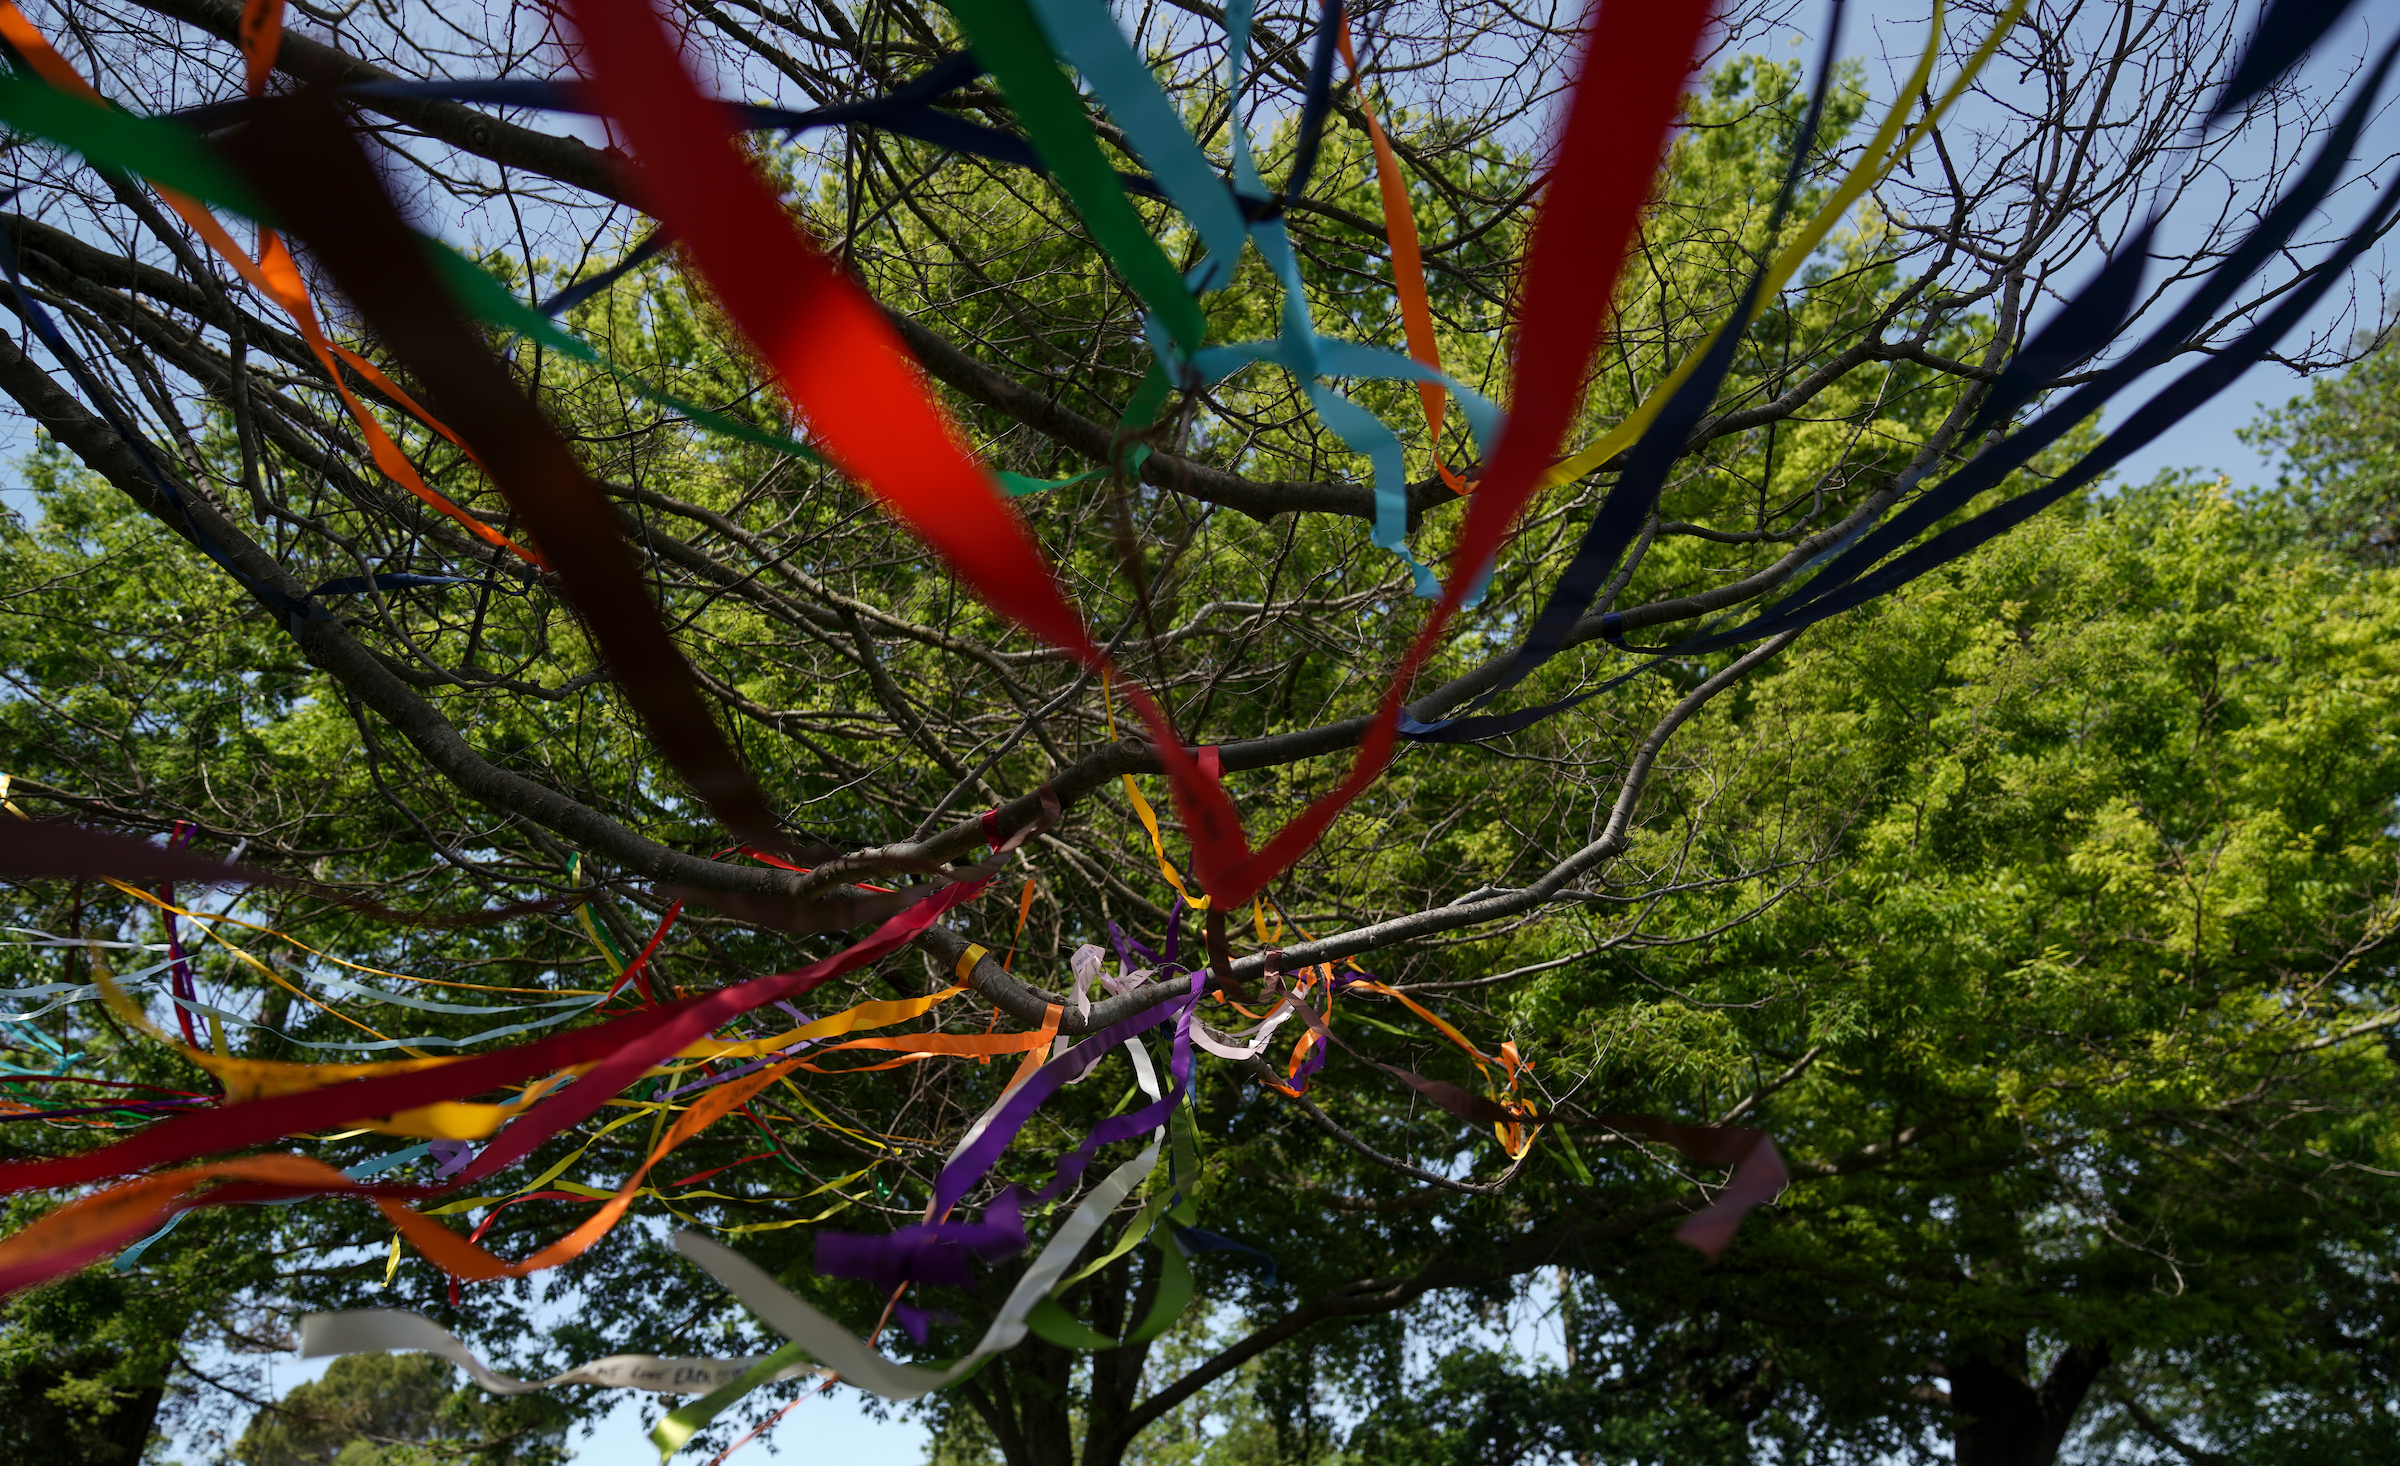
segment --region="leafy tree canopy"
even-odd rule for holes
[[[2294,465],[2277,496],[2174,480],[2067,502],[1982,551],[1790,642],[1680,661],[1505,740],[1412,748],[1232,933],[1246,963],[1307,941],[1387,982],[1332,1003],[1344,1049],[1296,1100],[1289,1029],[1258,1063],[1204,1063],[1179,1128],[1198,1225],[1243,1248],[1195,1253],[1201,1300],[1159,1339],[1087,1351],[1035,1336],[916,1409],[946,1466],[1573,1462],[2346,1460],[2395,1435],[2392,1337],[2396,678],[2386,353],[2259,428]],[[17,990],[157,967],[172,932],[200,979],[180,1018],[148,978],[149,1019],[233,1058],[334,1063],[465,1044],[563,994],[597,996],[651,946],[620,1007],[793,969],[857,935],[780,932],[731,899],[799,888],[739,854],[657,756],[556,589],[388,483],[289,321],[233,290],[126,180],[61,162],[54,208],[6,215],[30,292],[65,320],[223,540],[292,583],[410,570],[457,581],[345,599],[331,621],[287,622],[209,564],[55,364],[0,335],[0,387],[43,425],[0,533],[0,761],[16,809],[167,837],[319,883],[209,895],[47,880],[8,887],[1,965]],[[805,999],[808,1016],[972,985],[919,1026],[962,1038],[1027,1029],[1114,926],[1163,945],[1188,844],[1116,690],[1013,632],[823,465],[758,439],[790,428],[760,366],[672,251],[565,314],[614,367],[492,337],[597,483],[703,687],[794,839],[840,846],[860,880],[902,883],[984,852],[982,813],[1052,788],[1067,803],[986,897],[903,953]],[[1063,484],[1017,501],[1071,596],[1268,826],[1334,784],[1416,622],[1407,570],[1366,540],[1370,475],[1286,374],[1256,367],[1136,425],[1146,466],[1109,477],[1115,425],[1147,362],[1139,307],[1051,184],[878,130],[758,145],[789,206],[873,292],[990,464]],[[933,1175],[1015,1065],[825,1053],[668,1157],[606,1243],[530,1279],[456,1286],[355,1200],[199,1210],[141,1250],[0,1304],[0,1403],[35,1429],[0,1459],[134,1464],[180,1430],[251,1466],[555,1460],[610,1395],[581,1387],[494,1401],[423,1356],[357,1356],[271,1403],[244,1369],[315,1308],[409,1308],[527,1377],[614,1353],[749,1355],[781,1341],[668,1247],[674,1229],[715,1232],[862,1336],[879,1327],[889,1291],[815,1269],[822,1231],[887,1232],[924,1217]],[[1512,705],[1582,690],[1713,617],[1754,609],[1980,449],[1976,406],[2074,251],[2126,237],[2152,195],[2213,185],[2236,138],[2321,134],[2332,99],[2295,85],[2196,142],[2174,143],[2237,49],[2236,6],[2036,6],[1953,124],[1869,196],[1761,311],[1602,606]],[[1368,58],[1287,221],[1320,325],[1384,345],[1402,337],[1364,101],[1393,131],[1425,244],[1434,338],[1463,382],[1506,396],[1512,293],[1572,24],[1503,5],[1359,7]],[[1733,6],[1661,175],[1576,432],[1619,423],[1726,319],[1755,268],[1808,101],[1779,7]],[[493,112],[395,101],[385,164],[411,198],[460,200],[482,268],[529,301],[628,257],[623,182],[592,149]],[[0,1158],[75,1154],[215,1095],[210,1074],[96,1001],[0,1019]],[[817,102],[880,94],[959,42],[949,14],[913,5],[694,6],[690,39],[761,94]],[[1771,1131],[1794,1181],[1713,1265],[1672,1234],[1727,1178],[1608,1125],[1468,1126],[1362,1059],[1487,1093],[1504,1082],[1427,1018],[1453,1026],[1538,1112],[1657,1115]],[[443,1218],[510,1259],[554,1243],[653,1154],[681,1077],[644,1082]],[[1510,655],[1623,468],[1613,462],[1537,501],[1490,585],[1421,678],[1428,714],[1456,710]],[[71,8],[78,65],[145,112],[217,97],[241,10],[228,0],[116,0]],[[508,10],[453,18],[455,55],[378,6],[292,37],[284,76],[497,75],[525,61]],[[1412,552],[1441,564],[1462,518],[1442,468],[1478,470],[1454,417],[1427,433],[1410,385],[1343,384],[1407,437]],[[1233,113],[1205,6],[1142,15],[1144,52],[1220,163]],[[912,1294],[877,1345],[921,1362],[961,1355],[1020,1273],[1015,1259]],[[968,1210],[1023,1182],[1140,1093],[1118,1058],[1044,1107]],[[1157,1245],[1096,1265],[1058,1296],[1069,1326],[1121,1337],[1168,1283]],[[1824,206],[1880,116],[1856,61],[1836,73],[1794,214]],[[477,463],[377,392],[371,410],[440,492],[513,529]],[[1213,340],[1271,336],[1277,285],[1255,255],[1207,306]],[[1261,15],[1262,88],[1297,94],[1313,4]],[[1961,515],[2055,477],[2101,437],[2086,421]],[[386,1160],[407,1141],[347,1127],[293,1145],[341,1167]],[[714,1452],[814,1384],[755,1393],[694,1442]],[[2178,352],[2216,351],[2284,287],[2260,284]],[[2220,216],[2242,218],[2297,166],[2288,143]],[[1279,178],[1300,139],[1271,111],[1254,128]],[[749,434],[709,431],[635,382],[735,418]],[[979,84],[950,106],[1013,127],[1007,97]],[[553,909],[483,926],[442,920],[545,897]],[[8,1198],[12,1234],[71,1197]],[[1197,249],[1167,209],[1139,203],[1171,249]],[[2206,268],[2230,224],[2164,268]],[[380,1175],[431,1180],[432,1152]]]
[[[239,1466],[432,1466],[450,1460],[543,1466],[566,1458],[559,1444],[566,1423],[553,1417],[541,1426],[508,1417],[525,1414],[471,1386],[461,1390],[455,1367],[431,1355],[348,1355],[335,1360],[321,1379],[296,1386],[278,1402],[255,1416],[231,1453]]]

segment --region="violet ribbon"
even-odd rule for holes
[[[1066,1182],[1079,1175],[1100,1146],[1161,1125],[1188,1084],[1190,1061],[1188,1030],[1191,1012],[1201,994],[1204,973],[1194,973],[1190,995],[1176,1007],[1173,997],[1162,997],[1157,1006],[1090,1036],[1039,1069],[997,1108],[983,1132],[956,1154],[936,1179],[931,1212],[940,1216],[958,1203],[991,1169],[1034,1112],[1065,1084],[1084,1075],[1119,1044],[1173,1017],[1177,1019],[1177,1038],[1170,1070],[1176,1080],[1166,1099],[1101,1124],[1083,1144],[1059,1162],[1060,1177],[1036,1199],[1049,1199]]]
[[[477,1147],[470,1142],[462,1140],[434,1140],[429,1143],[429,1153],[438,1163],[430,1179],[438,1181],[446,1180],[464,1168],[477,1152]]]
[[[886,1236],[830,1231],[817,1233],[815,1252],[816,1270],[823,1276],[864,1278],[886,1293],[906,1282],[967,1288],[975,1285],[965,1261],[969,1252],[987,1262],[998,1262],[1021,1251],[1027,1243],[1014,1189],[997,1198],[980,1222],[931,1222],[912,1224]],[[922,1341],[921,1326],[909,1330]]]
[[[1112,920],[1107,923],[1107,929],[1118,952],[1122,969],[1129,970],[1136,966],[1131,953],[1138,953],[1152,966],[1164,968],[1179,968],[1178,951],[1180,929],[1187,907],[1179,896],[1170,912],[1164,943],[1165,952],[1163,956],[1138,940],[1130,937]]]
[[[1322,1040],[1313,1045],[1297,1071],[1291,1074],[1287,1081],[1287,1087],[1298,1093],[1306,1093],[1309,1088],[1309,1080],[1324,1068],[1331,1047]],[[1332,974],[1329,997],[1351,984],[1362,981],[1382,981],[1371,974],[1337,973]]]
[[[919,1309],[903,1301],[894,1305],[894,1319],[920,1347],[928,1342],[931,1324],[935,1322],[956,1322],[959,1316],[952,1311]]]
[[[846,1233],[819,1233],[816,1269],[823,1275],[868,1278],[887,1290],[907,1281],[956,1286],[971,1285],[963,1253],[972,1250],[989,1262],[1021,1251],[1026,1244],[1020,1217],[1024,1203],[1053,1200],[1076,1182],[1102,1147],[1162,1128],[1190,1090],[1195,1011],[1206,987],[1207,968],[1190,971],[1188,992],[1181,998],[1163,997],[1152,1008],[1091,1035],[1048,1062],[996,1106],[978,1131],[960,1146],[937,1177],[927,1216],[943,1217],[989,1173],[1032,1115],[1063,1087],[1084,1077],[1116,1047],[1172,1018],[1175,1024],[1167,1091],[1138,1110],[1102,1121],[1079,1145],[1058,1160],[1050,1183],[1030,1196],[1012,1184],[995,1199],[982,1224],[925,1221],[883,1237]],[[1131,969],[1135,951],[1170,977],[1184,974],[1175,957],[1184,908],[1180,900],[1170,917],[1163,958],[1110,922],[1107,928],[1124,968]]]
[[[818,1039],[803,1039],[780,1050],[760,1057],[743,1066],[722,1074],[706,1076],[656,1097],[661,1100],[671,1099],[699,1089],[727,1082],[750,1074],[767,1065],[780,1062],[822,1041]],[[788,1003],[777,1004],[794,1016],[802,1027],[812,1020]]]

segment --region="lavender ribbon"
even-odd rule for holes
[[[438,1163],[431,1180],[445,1181],[464,1168],[477,1152],[477,1148],[470,1142],[461,1140],[434,1140],[429,1143],[429,1153]]]
[[[661,1100],[674,1098],[695,1090],[720,1084],[748,1075],[770,1064],[777,1063],[822,1041],[818,1039],[804,1039],[773,1053],[760,1057],[741,1067],[720,1075],[706,1076],[659,1096]],[[811,1021],[806,1015],[787,1003],[778,1003],[804,1027]]]

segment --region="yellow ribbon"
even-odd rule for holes
[[[1778,255],[1764,277],[1748,316],[1738,323],[1727,321],[1699,342],[1629,415],[1595,442],[1549,469],[1542,482],[1544,488],[1560,487],[1600,467],[1637,440],[1724,330],[1748,326],[1776,295],[1859,198],[1926,137],[1977,76],[2030,2],[2014,0],[1932,110],[1909,131],[1896,150],[1891,146],[1913,101],[1923,93],[1936,62],[1946,5],[1936,0],[1929,41],[1917,67],[1858,161],[1827,202]]]
[[[1165,854],[1160,823],[1152,807],[1141,792],[1130,774],[1121,776],[1124,792],[1135,813],[1147,832],[1163,877],[1192,909],[1202,911],[1209,909],[1209,897],[1191,895],[1179,872]],[[1111,742],[1117,738],[1113,712],[1113,693],[1110,675],[1105,669],[1102,675],[1105,716]]]

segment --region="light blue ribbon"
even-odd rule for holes
[[[596,1001],[586,994],[525,1004],[515,1007],[491,1007],[440,1002],[405,996],[335,976],[320,976],[314,979],[319,985],[337,992],[369,998],[374,1001],[425,1011],[480,1016],[504,1015],[534,1009],[596,1006]]]
[[[1190,281],[1196,294],[1229,284],[1244,244],[1246,229],[1242,214],[1223,181],[1156,82],[1148,66],[1135,54],[1103,0],[1029,0],[1029,4],[1055,51],[1081,72],[1157,182],[1197,231],[1208,252]],[[1247,5],[1243,5],[1243,26],[1248,26]]]
[[[343,1169],[343,1174],[353,1180],[359,1180],[423,1157],[430,1153],[430,1143],[421,1143],[402,1150],[366,1160]],[[142,1256],[150,1247],[176,1229],[191,1212],[187,1210],[176,1214],[157,1230],[130,1246],[114,1260],[115,1270],[132,1271],[138,1266]],[[304,1198],[287,1198],[257,1204],[264,1205],[289,1206]]]
[[[461,1047],[491,1039],[514,1036],[558,1024],[597,1007],[605,998],[573,998],[574,1007],[544,1018],[498,1027],[465,1037],[416,1036],[375,1041],[313,1041],[300,1038],[202,1002],[168,994],[174,1003],[186,1010],[211,1017],[240,1028],[272,1033],[304,1048],[351,1053],[383,1051],[403,1047]],[[460,1008],[450,1004],[450,1011],[485,1012],[509,1010]],[[440,1011],[444,1005],[411,1003],[406,1006],[430,1007]],[[384,1000],[394,1001],[391,995],[380,995]]]
[[[1028,0],[1054,49],[1080,71],[1173,203],[1198,232],[1207,254],[1185,277],[1195,295],[1230,284],[1245,241],[1256,244],[1283,292],[1278,336],[1268,340],[1204,348],[1183,360],[1156,319],[1145,319],[1145,339],[1170,374],[1191,389],[1213,385],[1254,363],[1273,362],[1301,382],[1319,419],[1372,468],[1372,543],[1397,555],[1411,568],[1415,595],[1430,599],[1441,595],[1438,579],[1407,547],[1407,484],[1403,443],[1389,425],[1323,380],[1332,377],[1438,383],[1457,399],[1480,452],[1496,442],[1503,415],[1489,400],[1445,374],[1398,353],[1317,334],[1282,218],[1245,219],[1242,199],[1264,204],[1271,196],[1259,173],[1240,107],[1255,0],[1234,0],[1225,13],[1233,182],[1221,178],[1100,0]],[[1466,598],[1466,605],[1481,599],[1488,572]]]
[[[0,1014],[0,1022],[19,1023],[83,1002],[99,999],[102,995],[98,984],[46,984],[33,987],[0,989],[0,1000],[20,1000],[67,994],[65,998],[29,1012]],[[120,987],[130,986],[156,976],[172,967],[172,960],[114,979]]]

